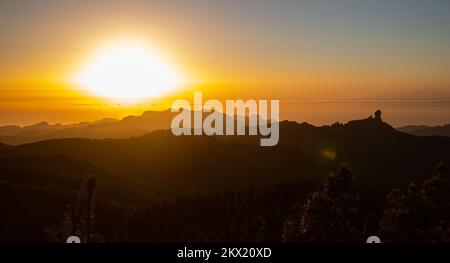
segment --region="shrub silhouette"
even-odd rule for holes
[[[94,220],[94,208],[95,204],[94,195],[97,184],[96,178],[92,176],[88,176],[83,184],[78,197],[77,203],[68,205],[68,211],[64,213],[63,219],[60,225],[56,227],[46,229],[47,234],[52,241],[63,242],[70,236],[78,236],[84,242],[97,241],[101,239],[99,236],[92,236],[92,227]]]
[[[295,222],[291,216],[285,224],[283,241],[317,242],[356,242],[360,241],[360,235],[361,231],[358,223],[359,205],[359,196],[352,182],[352,174],[350,169],[346,164],[342,164],[338,171],[329,175],[326,179],[322,191],[314,192],[305,205],[299,222]],[[296,231],[297,226],[299,232]]]
[[[386,205],[380,225],[380,233],[387,241],[394,242],[450,242],[449,203],[450,199],[449,197],[450,191],[448,179],[445,173],[445,167],[442,162],[437,165],[437,175],[431,177],[426,179],[420,188],[411,182],[405,194],[397,188],[392,190],[390,194],[387,196]]]

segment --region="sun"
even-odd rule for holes
[[[158,97],[174,89],[183,83],[181,75],[150,47],[141,43],[133,42],[121,42],[109,46],[103,49],[92,58],[75,77],[75,82],[80,85],[89,92],[101,97],[113,99],[141,99]]]

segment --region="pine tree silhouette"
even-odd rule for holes
[[[92,232],[92,227],[94,220],[94,210],[95,204],[94,195],[97,184],[96,178],[93,176],[88,176],[82,186],[78,195],[78,199],[75,205],[72,204],[68,205],[68,211],[64,213],[63,219],[59,226],[51,228],[47,228],[46,231],[47,235],[52,241],[63,242],[70,236],[77,236],[84,242],[91,242],[93,237]],[[101,240],[101,237],[97,235],[95,241]]]
[[[314,193],[305,205],[299,222],[297,222],[299,231],[298,235],[292,230],[297,228],[291,216],[285,224],[284,235],[283,239],[290,242],[294,241],[307,242],[343,242],[360,241],[361,229],[358,222],[359,204],[359,196],[353,184],[351,169],[346,164],[342,164],[338,171],[329,175],[326,179],[322,190]]]
[[[450,238],[449,204],[450,200],[449,196],[450,190],[448,179],[445,173],[445,166],[441,161],[436,167],[437,171],[437,175],[427,178],[420,188],[411,182],[406,193],[402,193],[399,189],[393,189],[387,198],[386,206],[380,225],[380,233],[386,241],[395,242],[448,242]]]

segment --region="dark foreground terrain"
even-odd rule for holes
[[[47,242],[62,241],[73,233],[90,242],[357,242],[363,242],[368,235],[378,234],[385,242],[449,242],[450,238],[449,184],[445,164],[450,164],[450,137],[418,137],[400,132],[376,117],[342,124],[320,127],[285,121],[280,124],[280,143],[275,147],[260,147],[258,137],[209,137],[203,136],[175,137],[168,130],[155,131],[147,135],[125,139],[56,139],[14,146],[0,145],[0,241],[26,241]]]

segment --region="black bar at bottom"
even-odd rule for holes
[[[408,257],[427,259],[431,257],[450,257],[450,244],[0,244],[0,258],[4,257],[45,258],[57,260],[61,262],[65,260],[100,259],[117,259],[121,260],[138,259],[142,262],[153,262],[153,260],[160,259],[169,262],[217,261],[222,262],[273,262],[281,259],[285,262],[306,262],[302,260],[321,259],[337,259],[342,258],[358,260],[369,259],[374,260],[388,258],[393,259],[410,258]],[[208,255],[206,251],[210,251]]]

